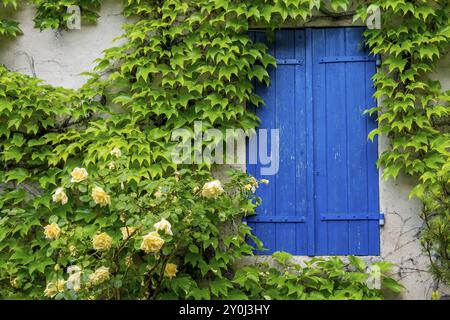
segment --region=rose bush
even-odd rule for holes
[[[66,169],[68,175],[61,185],[40,196],[52,200],[36,209],[37,215],[25,233],[14,233],[16,224],[24,218],[20,214],[8,215],[0,229],[8,234],[5,240],[10,246],[4,248],[3,261],[9,260],[1,272],[2,279],[8,278],[8,288],[2,290],[3,296],[12,297],[71,299],[116,299],[209,298],[230,296],[240,291],[230,283],[232,274],[231,267],[234,262],[245,254],[251,254],[253,248],[245,241],[251,236],[249,227],[240,223],[235,225],[232,233],[221,232],[221,226],[254,211],[260,200],[244,186],[250,183],[257,187],[257,181],[241,172],[230,171],[229,182],[224,184],[212,177],[209,171],[183,169],[166,178],[128,182],[124,180],[126,157],[116,147],[102,164]],[[25,253],[30,259],[17,261],[19,251]],[[108,165],[113,159],[117,162],[111,171]]]

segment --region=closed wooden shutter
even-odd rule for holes
[[[363,44],[362,28],[327,28],[325,29],[276,30],[274,42],[268,44],[271,53],[277,60],[277,68],[270,69],[271,87],[259,86],[256,90],[268,105],[254,110],[262,120],[260,128],[279,129],[279,172],[272,176],[262,176],[260,170],[264,165],[247,164],[247,171],[258,178],[266,178],[270,181],[269,185],[260,187],[257,194],[262,197],[263,202],[257,211],[257,215],[248,219],[248,223],[269,250],[259,254],[268,254],[274,251],[283,250],[299,255],[379,255],[379,209],[378,198],[377,141],[369,142],[366,135],[376,126],[375,119],[364,114],[364,110],[376,104],[372,96],[374,92],[371,77],[376,73],[376,59],[370,55]],[[264,32],[253,32],[252,37],[258,41],[266,41]]]

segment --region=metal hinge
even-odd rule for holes
[[[385,215],[382,213],[380,213],[379,224],[380,226],[384,226],[385,224]]]
[[[253,216],[244,218],[246,222],[251,223],[268,223],[272,222],[279,223],[304,223],[307,219],[303,216],[272,216],[257,215]]]
[[[339,213],[335,214],[322,214],[320,217],[321,221],[346,221],[367,220],[378,220],[380,224],[380,225],[384,225],[385,221],[385,217],[383,213],[375,214],[352,214],[342,213]]]
[[[303,65],[304,62],[303,59],[276,59],[277,66],[278,65]]]
[[[343,63],[348,62],[366,62],[373,61],[375,62],[377,60],[376,57],[362,56],[330,56],[326,57],[323,57],[319,59],[319,63]]]
[[[377,214],[349,214],[344,213],[340,214],[323,214],[319,217],[321,221],[348,221],[371,220],[378,220],[380,225],[383,226],[385,222],[385,217],[383,213]],[[250,223],[303,223],[307,220],[305,216],[274,216],[254,215],[256,216],[246,217],[242,219],[245,224]]]
[[[380,67],[382,64],[381,58],[379,57],[377,57],[376,62],[376,67]]]

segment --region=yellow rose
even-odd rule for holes
[[[92,244],[93,242],[93,248],[96,250],[108,250],[111,248],[112,244],[112,238],[106,233],[101,233],[99,234],[94,236],[93,239]]]
[[[109,170],[114,170],[116,167],[116,165],[114,161],[111,161],[108,165]]]
[[[53,297],[60,292],[63,292],[64,290],[65,281],[61,279],[59,280],[57,280],[56,283],[50,282],[47,285],[45,290],[44,291],[44,295],[47,297]]]
[[[10,283],[12,287],[17,289],[18,287],[19,289],[20,285],[18,279],[19,278],[14,278],[10,280]]]
[[[127,256],[125,259],[125,265],[130,268],[133,264],[133,258],[131,256]]]
[[[156,253],[161,249],[164,244],[164,241],[160,236],[157,231],[153,231],[144,236],[141,244],[140,249],[146,252],[147,253]]]
[[[67,287],[75,291],[79,291],[81,288],[81,275],[82,269],[76,265],[72,265],[67,268],[67,272],[69,275],[67,282]]]
[[[87,179],[88,175],[88,173],[86,169],[84,168],[80,168],[76,167],[78,168],[74,168],[71,174],[72,177],[71,182],[81,182]]]
[[[112,150],[111,150],[110,154],[113,156],[117,157],[115,158],[120,158],[122,154],[121,150],[118,148],[116,147]]]
[[[154,194],[154,197],[157,198],[161,198],[163,194],[162,194],[161,190],[158,189]]]
[[[123,227],[120,229],[123,237],[123,240],[127,240],[128,238],[134,234],[137,229],[138,228],[132,227],[126,226],[128,227]]]
[[[100,187],[96,186],[92,191],[92,195],[91,195],[95,203],[98,204],[103,207],[110,204],[111,203],[110,196]]]
[[[68,202],[68,198],[64,190],[64,188],[60,187],[55,190],[55,192],[52,197],[53,202],[57,203],[59,202],[64,205]]]
[[[175,277],[177,272],[178,272],[177,267],[177,265],[172,263],[168,263],[165,268],[164,275],[167,277],[171,279],[171,278]]]
[[[77,254],[77,250],[75,246],[74,245],[70,245],[69,248],[70,255],[75,256]]]
[[[224,192],[220,181],[219,180],[215,180],[204,184],[202,191],[202,196],[203,196],[210,199],[216,199],[218,196]]]
[[[47,239],[51,240],[56,239],[58,238],[60,234],[60,230],[59,226],[55,223],[53,223],[44,227],[44,234]]]
[[[110,276],[109,269],[110,268],[106,267],[103,266],[99,268],[93,273],[89,276],[88,286],[94,285],[98,285],[104,282],[109,279]]]
[[[171,226],[170,222],[163,218],[160,218],[162,219],[158,222],[154,224],[154,227],[156,231],[163,231],[168,235],[173,235],[172,231],[171,230]]]
[[[252,184],[248,184],[244,186],[245,189],[249,191],[252,191],[253,193],[257,190],[255,188]]]

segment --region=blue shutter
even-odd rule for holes
[[[363,114],[364,109],[376,104],[372,97],[374,91],[371,78],[376,71],[376,63],[363,46],[362,28],[330,28],[326,29],[284,30],[275,32],[275,41],[269,44],[270,52],[277,59],[278,67],[269,71],[272,81],[270,88],[257,87],[257,91],[268,105],[255,111],[261,119],[261,128],[278,128],[280,132],[279,172],[276,176],[260,177],[260,165],[247,165],[248,172],[257,177],[269,179],[270,184],[259,189],[258,194],[264,200],[256,216],[248,219],[248,223],[270,251],[258,252],[264,255],[281,249],[298,255],[379,255],[379,222],[377,154],[377,142],[368,142],[367,135],[376,125],[374,119]],[[258,41],[264,41],[264,34],[256,31],[252,36]]]
[[[257,193],[264,199],[262,204],[258,209],[258,214],[255,218],[249,219],[249,224],[258,236],[269,250],[261,253],[267,254],[277,250],[282,250],[299,254],[307,254],[307,239],[308,231],[305,223],[308,215],[307,204],[308,193],[306,171],[307,163],[306,118],[305,83],[306,79],[305,70],[305,30],[286,30],[275,34],[275,41],[268,52],[277,58],[277,68],[270,69],[271,84],[269,88],[262,86],[257,89],[257,93],[263,98],[267,105],[257,110],[257,114],[262,120],[260,128],[270,129],[275,128],[279,129],[280,148],[279,157],[279,170],[276,176],[261,177],[260,172],[260,167],[256,165],[248,165],[247,169],[250,173],[258,178],[266,178],[271,182],[266,186],[261,186]],[[256,41],[264,41],[265,34],[261,32],[255,32]]]

